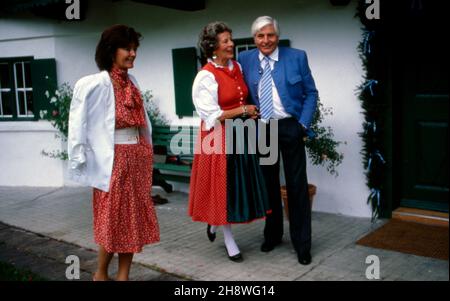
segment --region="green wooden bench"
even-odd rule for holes
[[[176,130],[171,130],[170,126],[154,125],[152,131],[153,146],[154,152],[153,177],[153,185],[162,187],[165,191],[169,192],[173,191],[172,186],[165,181],[169,181],[189,183],[192,163],[194,155],[194,148],[198,131],[198,127],[194,126],[178,126]]]

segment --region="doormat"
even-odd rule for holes
[[[407,222],[395,220],[391,220],[378,229],[362,238],[355,243],[369,247],[389,250],[421,256],[430,257],[445,260],[449,260],[449,228],[447,227],[426,225],[412,222]]]

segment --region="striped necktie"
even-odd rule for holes
[[[272,80],[270,64],[270,58],[264,56],[265,64],[262,76],[260,80],[260,98],[259,100],[260,104],[260,108],[261,118],[264,120],[269,120],[273,113],[272,89]]]

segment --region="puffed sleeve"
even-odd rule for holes
[[[85,85],[85,81],[80,80],[76,84],[74,88],[73,96],[70,107],[69,118],[68,143],[69,170],[75,172],[80,170],[86,162],[86,153],[85,155],[86,147],[87,121],[87,97],[89,88]]]
[[[223,112],[218,104],[218,85],[212,73],[205,70],[201,70],[197,75],[194,81],[192,91],[192,96],[194,105],[199,116],[205,123],[206,130],[213,128],[216,121],[223,113]]]

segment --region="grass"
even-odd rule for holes
[[[12,264],[0,261],[0,281],[46,281],[48,280],[30,271],[25,269],[21,269],[17,268],[13,265]]]

